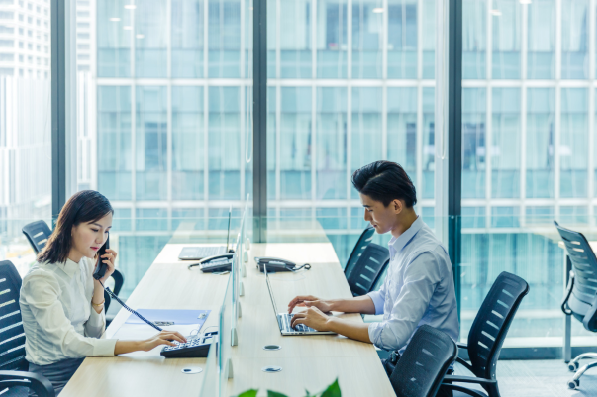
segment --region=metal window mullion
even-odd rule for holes
[[[51,44],[51,133],[51,190],[52,194],[51,209],[53,222],[57,217],[66,200],[66,106],[66,45],[65,28],[67,11],[65,2],[60,0],[51,0],[50,8]]]
[[[316,186],[317,188],[317,171],[317,166],[318,140],[316,111],[317,105],[316,98],[317,96],[315,80],[317,75],[316,73],[317,67],[316,36],[317,30],[317,0],[312,0],[311,15],[311,32],[312,66],[311,92],[312,100],[312,127],[311,174],[311,197],[313,201],[311,205],[315,212],[315,203],[317,195]],[[315,213],[313,213],[313,219],[315,219]]]
[[[589,152],[588,157],[588,217],[589,215],[588,223],[591,228],[595,226],[594,211],[594,206],[590,205],[595,195],[595,170],[594,172],[595,164],[594,154],[595,140],[595,90],[593,87],[595,80],[595,48],[596,42],[595,38],[596,30],[596,9],[596,0],[590,0],[589,5],[589,78],[590,84],[589,89],[588,125],[589,129],[588,134],[588,148]]]
[[[266,237],[265,222],[267,214],[267,147],[266,143],[267,133],[267,11],[267,0],[256,0],[253,4],[253,109],[253,141],[252,145],[253,153],[253,213],[259,222],[254,223],[253,236],[255,242],[265,242]]]
[[[208,77],[209,71],[209,0],[203,0],[203,79],[204,77],[203,86],[203,147],[200,153],[203,155],[203,217],[207,220],[209,217],[208,201],[209,203],[209,159],[208,155],[209,143],[209,83]],[[204,228],[209,229],[208,222],[203,222]]]
[[[418,198],[422,198],[422,194],[420,192],[422,192],[423,180],[423,141],[424,137],[423,130],[424,132],[423,121],[423,87],[419,84],[417,88],[417,110],[416,133],[416,185],[419,189],[419,196]],[[420,202],[418,206],[422,206]]]
[[[493,0],[486,0],[486,15],[487,19],[486,30],[486,77],[485,81],[486,109],[486,118],[485,161],[485,213],[486,219],[491,220],[491,202],[492,176],[491,159],[492,137],[492,89],[491,85],[492,76],[493,42],[492,38],[493,16],[490,11],[493,9]]]
[[[461,230],[460,226],[461,206],[461,155],[461,103],[462,63],[462,0],[450,0],[449,13],[449,30],[448,34],[449,50],[448,103],[449,130],[448,139],[448,157],[449,161],[448,180],[449,191],[448,196],[448,214],[452,219],[449,236],[449,250],[453,266],[454,281],[456,298],[458,305],[458,319],[460,320],[461,303],[460,280],[460,260],[461,248],[460,244]]]
[[[275,178],[276,182],[275,197],[278,204],[280,203],[281,199],[281,190],[280,186],[281,178],[281,88],[278,84],[275,88],[276,92],[276,104],[275,109],[276,125],[276,129],[275,133],[276,139],[275,143],[276,149],[275,158],[276,156],[275,167]]]
[[[388,76],[387,72],[388,62],[387,63],[388,58],[387,54],[388,48],[388,16],[389,12],[388,5],[388,0],[382,0],[382,7],[384,11],[382,14],[382,75],[382,79],[384,83]]]
[[[387,120],[388,116],[387,107],[387,88],[385,84],[385,79],[384,83],[381,88],[382,92],[382,98],[381,121],[382,122],[381,157],[383,160],[388,159],[388,146],[387,141],[388,143]]]
[[[526,227],[526,186],[527,164],[527,86],[526,82],[527,78],[528,60],[528,5],[522,5],[522,9],[521,22],[522,26],[521,47],[521,78],[522,82],[521,89],[521,115],[520,119],[521,137],[520,143],[521,147],[520,177],[519,184],[521,203],[520,211],[521,227]]]
[[[425,34],[423,28],[423,17],[422,17],[424,10],[423,0],[418,0],[417,9],[417,79],[422,81],[423,77],[423,35]]]
[[[241,42],[240,46],[241,50],[240,61],[240,69],[241,83],[239,88],[240,104],[240,111],[241,113],[239,119],[241,124],[240,127],[240,147],[241,149],[239,153],[240,167],[240,194],[241,200],[245,200],[246,194],[246,148],[248,144],[246,135],[247,131],[247,124],[245,120],[248,116],[247,112],[246,95],[248,88],[248,84],[246,81],[246,69],[248,43],[246,40],[246,19],[248,2],[242,0],[241,5]]]
[[[172,149],[172,77],[171,61],[172,55],[172,28],[171,24],[172,18],[172,0],[168,0],[167,3],[166,29],[167,43],[167,75],[168,79],[167,90],[167,125],[166,170],[167,208],[167,224],[168,230],[172,230],[172,160],[173,156]]]

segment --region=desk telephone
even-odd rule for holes
[[[231,271],[233,259],[235,254],[233,253],[228,253],[210,256],[202,259],[195,263],[187,265],[189,270],[193,267],[198,266],[204,272],[218,272]]]
[[[160,355],[167,357],[207,357],[212,340],[219,332],[211,332],[182,344],[178,344],[174,347],[166,346],[162,349]],[[111,298],[117,301],[127,310],[156,330],[160,332],[163,330],[157,325],[172,325],[164,322],[157,322],[157,324],[148,320],[138,312],[131,308],[125,303],[107,287],[106,288],[101,281],[99,282]],[[109,248],[109,236],[105,243],[98,251],[98,255],[99,261],[93,273],[93,278],[99,281],[104,276],[107,269],[108,265],[102,262],[102,257]]]
[[[267,267],[268,273],[274,272],[285,271],[290,271],[294,272],[304,268],[308,270],[312,266],[308,263],[301,266],[297,266],[294,262],[284,259],[276,257],[255,257],[256,264],[260,272],[264,272],[264,263]]]

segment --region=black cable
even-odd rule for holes
[[[307,270],[311,269],[311,265],[308,263],[306,263],[301,266],[296,267],[292,268],[288,268],[293,272],[295,272],[304,268]]]
[[[161,333],[162,329],[156,325],[145,318],[140,314],[138,312],[131,308],[127,305],[112,292],[109,288],[110,287],[105,287],[102,282],[98,280],[104,289],[109,294],[111,298],[115,299],[118,302],[127,310],[135,315],[147,324],[154,328],[155,329]]]

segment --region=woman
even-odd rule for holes
[[[114,211],[108,199],[96,191],[86,190],[77,193],[70,198],[61,210],[54,230],[38,259],[23,280],[20,301],[24,329],[26,336],[26,358],[29,362],[29,371],[42,374],[51,382],[57,395],[75,372],[86,356],[111,356],[140,351],[149,351],[160,345],[174,346],[173,340],[183,343],[187,340],[177,332],[163,331],[149,339],[140,341],[121,341],[114,339],[99,339],[105,330],[104,290],[100,282],[104,284],[114,271],[114,263],[117,253],[109,248],[100,259],[96,253],[105,243],[112,225]],[[100,260],[108,266],[105,275],[98,281],[91,277]]]

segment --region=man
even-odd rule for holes
[[[388,161],[376,161],[355,171],[352,176],[352,182],[359,194],[364,209],[364,219],[370,223],[379,234],[391,233],[392,237],[389,243],[390,259],[386,278],[381,289],[362,296],[346,299],[322,299],[312,296],[297,296],[287,305],[290,314],[296,306],[307,306],[307,310],[295,314],[291,325],[303,324],[321,331],[332,331],[355,340],[373,344],[384,350],[394,352],[384,366],[389,376],[400,355],[419,326],[427,324],[447,333],[456,342],[458,338],[459,330],[451,261],[446,250],[427,225],[417,215],[413,207],[417,202],[415,187],[407,174],[399,164]],[[326,315],[330,311],[369,314],[383,314],[383,321],[367,324],[354,322]]]

